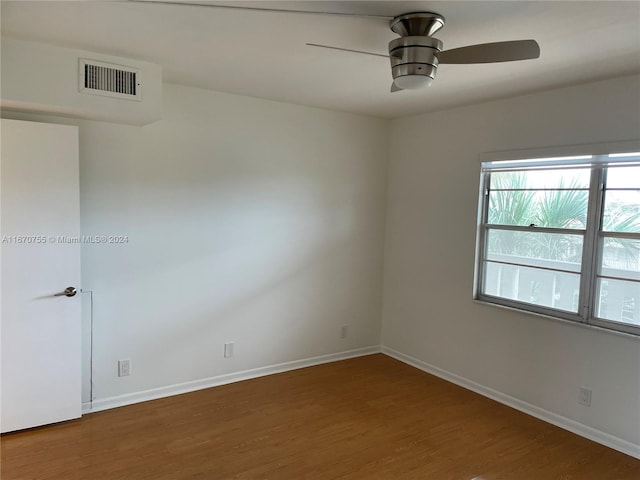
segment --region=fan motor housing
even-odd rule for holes
[[[422,76],[434,79],[437,71],[438,61],[436,54],[442,50],[443,46],[442,42],[436,38],[424,36],[405,36],[392,40],[389,44],[389,54],[392,71],[392,75],[394,79],[405,76]]]

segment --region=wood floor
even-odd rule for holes
[[[1,439],[1,480],[192,479],[326,479],[545,480],[549,479],[640,480],[640,461],[533,418],[380,354],[298,370],[88,415],[76,421],[5,435]]]

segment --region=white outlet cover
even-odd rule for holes
[[[341,338],[347,338],[348,334],[348,325],[342,325],[341,328]]]
[[[118,361],[118,376],[120,377],[129,376],[131,372],[130,365],[130,361],[129,359],[126,359]]]
[[[583,405],[587,406],[591,406],[591,401],[592,391],[588,389],[584,388],[580,388],[579,391],[579,397],[578,402]]]

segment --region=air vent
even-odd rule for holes
[[[141,101],[141,87],[139,75],[139,70],[134,68],[90,60],[80,59],[79,66],[79,89],[81,93],[106,96],[125,99],[136,100]]]

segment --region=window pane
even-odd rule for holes
[[[640,188],[640,166],[631,166],[629,167],[609,167],[607,175],[607,189],[618,188]]]
[[[598,279],[597,313],[597,317],[617,322],[640,325],[640,283],[608,279]]]
[[[533,266],[580,272],[581,267],[582,249],[583,239],[582,235],[556,234],[489,229],[487,236],[487,260],[523,264]]]
[[[528,226],[532,224],[539,227],[584,229],[586,224],[588,201],[588,192],[584,190],[552,190],[550,191],[490,191],[489,200],[488,223],[493,224]]]
[[[621,238],[605,238],[603,243],[601,275],[621,277],[632,279],[640,280],[640,240]]]
[[[543,270],[535,268],[507,265],[490,262],[485,262],[483,288],[482,293],[489,295],[500,297],[577,313],[578,305],[580,276],[576,274]]]
[[[578,169],[558,169],[540,170],[497,172],[491,173],[491,189],[511,189],[516,188],[539,189],[576,188],[581,188],[588,189],[590,181],[590,168],[582,168]]]
[[[603,230],[614,232],[631,232],[640,233],[640,188],[639,190],[623,191],[607,190],[605,194],[605,203],[603,219]]]

